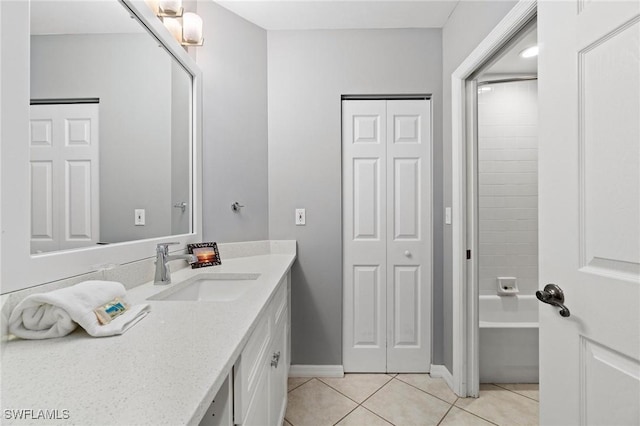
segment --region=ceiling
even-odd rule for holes
[[[497,75],[519,75],[537,75],[537,57],[525,58],[520,57],[520,53],[527,48],[537,44],[537,26],[526,31],[526,33],[521,35],[521,38],[508,48],[496,62],[489,66],[482,74],[479,78],[480,80],[489,79]]]
[[[325,0],[217,0],[216,3],[249,21],[267,30],[351,29],[425,28],[442,28],[460,0],[457,0]]]
[[[249,21],[267,30],[349,29],[422,28],[442,28],[460,0],[219,0],[218,4]],[[52,34],[119,33],[144,32],[139,24],[133,20],[118,1],[56,0],[31,0],[31,34]]]

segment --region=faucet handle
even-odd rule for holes
[[[171,245],[177,245],[180,243],[178,242],[167,242],[163,243],[159,243],[156,248],[157,252],[160,252],[166,254],[168,253],[168,246]]]

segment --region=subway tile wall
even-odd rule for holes
[[[534,294],[538,286],[538,224],[537,210],[538,206],[537,165],[537,81],[527,81],[491,84],[480,87],[478,97],[478,159],[479,181],[479,290],[482,295],[497,294],[497,276],[517,277],[520,294]]]

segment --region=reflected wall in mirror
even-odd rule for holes
[[[31,1],[31,114],[30,137],[31,217],[31,253],[38,253],[182,234],[192,232],[191,159],[191,76],[117,0],[93,1],[37,1]]]

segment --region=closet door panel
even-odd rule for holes
[[[386,206],[386,105],[384,101],[344,101],[343,106],[343,307],[344,312],[343,353],[343,364],[346,372],[384,372],[386,368],[386,232],[387,211]]]

